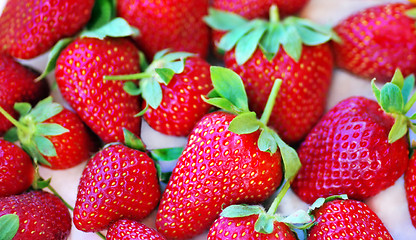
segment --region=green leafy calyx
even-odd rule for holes
[[[15,214],[8,214],[0,217],[0,239],[3,240],[9,240],[13,239],[17,232],[19,227],[19,216]]]

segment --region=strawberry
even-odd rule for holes
[[[250,106],[259,116],[268,101],[266,97],[272,86],[275,79],[281,78],[283,82],[269,124],[273,128],[277,131],[284,141],[290,144],[294,144],[302,140],[323,114],[326,104],[327,95],[332,75],[333,61],[328,41],[335,37],[332,31],[328,28],[317,25],[307,20],[294,17],[288,17],[282,22],[278,22],[277,9],[273,6],[270,10],[270,21],[258,19],[250,21],[232,14],[211,10],[210,15],[206,20],[214,29],[224,30],[229,32],[220,40],[219,47],[226,51],[224,58],[225,66],[240,75],[246,88]],[[222,24],[224,19],[228,20],[226,25]]]
[[[77,34],[90,18],[92,9],[94,4],[94,0],[76,0],[72,1],[60,0],[45,0],[40,2],[36,0],[28,0],[24,1],[16,0],[8,0],[6,5],[0,18],[0,46],[2,46],[0,50],[16,58],[31,59],[49,50],[59,39]]]
[[[165,238],[158,232],[154,229],[147,226],[141,223],[132,220],[128,220],[124,219],[125,220],[120,220],[112,224],[108,230],[106,237],[107,240],[124,240],[137,239],[158,240],[165,240]]]
[[[71,219],[69,211],[59,198],[47,192],[41,191],[32,191],[21,194],[0,198],[0,216],[10,216],[17,215],[19,224],[17,233],[13,239],[27,239],[36,240],[53,239],[62,240],[67,239],[71,228]]]
[[[336,62],[338,66],[346,70],[363,78],[371,79],[375,77],[379,81],[387,82],[393,75],[396,69],[399,68],[405,76],[416,72],[416,30],[415,23],[416,13],[411,4],[399,3],[390,3],[372,7],[356,13],[343,20],[334,27],[334,29],[343,41],[333,45],[336,58]]]
[[[137,135],[140,133],[140,118],[133,116],[140,111],[140,103],[137,97],[128,95],[123,89],[123,81],[111,81],[103,80],[103,75],[131,74],[139,71],[139,56],[137,48],[127,39],[123,38],[106,38],[102,40],[96,38],[82,37],[75,40],[68,45],[61,53],[57,61],[55,76],[59,88],[63,96],[86,124],[106,143],[111,142],[123,141],[123,126]]]
[[[411,219],[413,226],[415,226],[416,228],[416,154],[413,154],[411,158],[410,159],[408,166],[406,170],[404,179],[405,181],[405,186],[406,194],[408,205],[408,207]]]
[[[207,14],[209,0],[188,0],[179,2],[175,0],[149,1],[121,0],[117,0],[117,14],[128,21],[131,25],[137,27],[140,31],[140,35],[134,39],[149,59],[152,59],[154,54],[159,51],[164,49],[169,48],[175,51],[183,51],[195,53],[203,58],[207,56],[209,45],[209,29],[204,23],[202,18]]]
[[[0,106],[2,107],[14,117],[18,117],[18,113],[12,108],[16,102],[29,102],[33,104],[49,95],[49,88],[46,81],[40,82],[35,82],[34,80],[38,75],[37,73],[15,61],[12,57],[0,54]],[[2,116],[0,116],[0,134],[3,135],[8,129],[12,127],[12,123]]]
[[[2,173],[0,179],[0,197],[18,194],[22,193],[30,187],[34,178],[34,168],[32,164],[32,160],[27,153],[13,143],[0,139],[0,172]]]
[[[108,227],[111,223],[123,218],[135,220],[140,220],[149,215],[153,209],[157,206],[161,194],[154,161],[144,153],[121,144],[110,144],[91,158],[84,170],[79,184],[77,198],[74,210],[74,224],[80,230],[88,232],[102,230]]]
[[[186,136],[190,133],[194,125],[208,112],[210,105],[204,102],[200,95],[207,95],[212,88],[209,69],[210,65],[206,61],[199,57],[189,53],[183,52],[174,52],[170,53],[166,50],[157,53],[152,63],[141,73],[123,76],[106,76],[105,79],[141,79],[139,86],[132,84],[130,88],[126,89],[130,95],[134,95],[141,94],[144,100],[143,104],[144,112],[139,114],[144,114],[144,118],[151,127],[156,130],[167,135]]]
[[[386,84],[380,91],[373,82],[373,89],[379,103],[364,97],[350,97],[340,102],[328,112],[311,131],[298,149],[298,153],[302,163],[302,167],[292,185],[294,192],[303,200],[310,203],[319,197],[324,197],[336,194],[346,194],[353,199],[362,200],[375,195],[393,184],[404,172],[407,166],[409,159],[408,143],[405,137],[408,125],[414,129],[409,118],[405,116],[415,101],[414,96],[407,101],[414,82],[414,77],[409,77],[405,80],[398,70],[393,78],[392,82]]]
[[[156,228],[168,239],[185,239],[193,237],[207,229],[218,216],[222,207],[235,203],[258,203],[263,201],[273,194],[281,182],[283,176],[281,159],[285,160],[285,166],[291,169],[285,169],[285,178],[289,178],[297,172],[297,157],[295,151],[288,146],[271,130],[265,126],[270,110],[270,105],[261,121],[256,119],[255,113],[248,110],[247,96],[244,91],[244,87],[238,75],[228,69],[216,67],[211,67],[211,77],[213,82],[214,90],[207,102],[223,108],[233,113],[219,111],[208,114],[201,119],[196,125],[188,138],[188,142],[173,171],[161,201],[156,218]],[[271,95],[272,100],[276,95],[281,81],[276,81]]]

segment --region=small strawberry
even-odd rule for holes
[[[134,149],[121,144],[110,144],[91,158],[84,170],[79,184],[77,198],[74,210],[74,224],[80,230],[88,232],[95,231],[99,231],[109,227],[111,223],[123,218],[135,220],[140,220],[149,215],[159,202],[161,194],[155,165],[152,159],[143,152]],[[130,137],[126,137],[127,145],[135,146],[128,141]]]
[[[20,148],[16,145],[10,142],[0,139],[0,173],[0,197],[12,195],[19,194],[27,190],[31,186],[34,179],[34,173],[35,173],[30,156]]]
[[[408,205],[408,207],[411,219],[413,226],[415,226],[416,228],[416,154],[413,153],[412,157],[410,159],[408,166],[406,170],[404,180],[405,178],[405,187]]]
[[[67,239],[71,228],[71,219],[69,211],[59,198],[47,192],[41,191],[32,191],[17,195],[0,198],[0,216],[18,216],[18,224],[19,224],[17,232],[13,239],[21,239],[40,240],[51,239],[62,240]]]
[[[390,3],[369,8],[354,14],[345,19],[336,25],[334,29],[342,40],[342,42],[333,44],[337,65],[361,77],[369,79],[375,77],[379,81],[387,82],[393,75],[397,68],[401,70],[405,76],[416,72],[416,29],[415,24],[416,12],[413,5],[402,3]]]
[[[119,16],[127,20],[133,26],[137,27],[140,31],[140,35],[134,38],[138,44],[140,49],[143,50],[148,58],[152,59],[154,54],[159,51],[164,49],[169,48],[175,51],[184,51],[199,54],[200,57],[205,58],[208,52],[209,47],[209,30],[202,19],[207,13],[209,0],[190,0],[180,1],[172,0],[150,1],[122,0],[117,0],[117,12]]]
[[[405,172],[409,159],[408,141],[405,136],[409,127],[415,129],[409,118],[405,116],[415,101],[415,96],[407,100],[414,83],[414,76],[409,77],[405,80],[398,70],[391,83],[387,83],[380,91],[373,83],[373,89],[379,103],[363,97],[351,97],[340,102],[328,112],[311,131],[298,149],[298,153],[302,163],[302,167],[292,185],[294,192],[303,200],[310,203],[319,197],[325,197],[336,194],[347,194],[351,199],[363,200],[376,194],[390,186]]]
[[[44,1],[30,0],[23,1],[17,0],[8,0],[0,18],[0,50],[16,58],[31,59],[49,50],[59,39],[77,34],[90,18],[94,3],[94,0],[76,0],[72,1],[62,0],[42,0]]]
[[[200,95],[207,95],[212,88],[209,69],[210,65],[206,61],[199,57],[189,53],[183,52],[176,52],[168,53],[166,49],[155,55],[153,62],[141,73],[123,76],[106,76],[105,79],[141,79],[138,87],[132,83],[128,83],[127,92],[132,95],[141,95],[145,101],[143,103],[144,111],[138,115],[144,114],[144,118],[151,127],[156,130],[167,135],[186,136],[190,133],[194,125],[207,113],[210,108],[209,104],[203,101]]]
[[[210,16],[205,19],[214,29],[228,31],[220,41],[219,48],[226,51],[224,58],[225,66],[240,75],[246,88],[250,106],[259,116],[268,101],[266,97],[272,86],[274,81],[279,78],[283,80],[280,93],[276,100],[269,125],[277,131],[284,141],[290,144],[294,144],[302,140],[319,119],[324,111],[333,69],[333,59],[328,41],[336,37],[331,29],[317,25],[307,20],[294,17],[288,17],[279,23],[277,10],[274,5],[270,10],[270,21],[259,19],[249,21],[236,15],[218,11],[211,9]]]
[[[160,203],[156,219],[156,228],[168,239],[187,239],[201,233],[210,226],[220,213],[222,207],[238,203],[258,203],[263,201],[273,194],[281,182],[283,175],[281,159],[285,162],[285,179],[290,178],[295,175],[298,168],[296,152],[284,143],[275,132],[265,126],[273,104],[273,100],[269,103],[261,120],[256,119],[255,113],[248,110],[247,97],[245,93],[243,84],[237,74],[225,68],[211,67],[211,77],[215,91],[211,93],[207,102],[225,109],[231,113],[220,111],[208,114],[198,122],[191,133],[186,147],[179,159],[172,173],[170,180]],[[274,99],[277,94],[281,81],[276,81],[270,99]]]
[[[18,117],[18,113],[12,108],[16,102],[29,102],[33,104],[49,95],[49,88],[46,81],[40,82],[36,82],[33,80],[39,75],[30,69],[25,67],[17,62],[11,57],[0,54],[0,106],[2,107],[14,117]],[[4,117],[0,115],[0,134],[2,135],[14,125]]]
[[[127,220],[123,219],[125,220],[120,220],[112,224],[108,230],[106,237],[107,240],[125,240],[136,239],[157,240],[165,240],[165,238],[158,232],[156,230],[136,221],[131,220]]]

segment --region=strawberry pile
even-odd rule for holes
[[[381,1],[377,3],[361,3],[327,7],[343,11],[342,6],[351,6],[350,11],[336,15],[337,21],[329,18],[333,12],[319,16],[319,10],[331,0],[183,0],[138,1],[128,0],[94,0],[83,1],[53,0],[7,0],[0,16],[0,118],[0,239],[168,239],[248,240],[253,239],[416,239],[416,143],[411,137],[416,133],[415,94],[416,54],[416,7],[412,1]]]

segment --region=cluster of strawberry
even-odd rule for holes
[[[373,7],[347,18],[333,29],[294,16],[309,0],[213,0],[211,9],[208,0],[161,1],[111,0],[56,0],[34,1],[8,0],[0,19],[0,157],[0,239],[67,239],[72,221],[77,229],[88,232],[107,230],[107,239],[190,239],[209,229],[208,239],[392,239],[385,226],[372,210],[362,201],[393,185],[405,173],[410,214],[416,227],[416,157],[411,158],[408,130],[416,131],[415,116],[407,116],[416,99],[411,93],[415,83],[416,61],[416,12],[411,4],[397,3]],[[353,97],[343,100],[325,114],[325,106],[335,64],[361,77],[388,83],[380,88],[372,81],[372,86],[377,102],[363,97]],[[79,183],[75,208],[70,206],[39,173],[39,164],[54,169],[67,169],[88,160]],[[189,137],[184,149],[148,149],[139,138],[142,118],[155,130],[167,135]],[[311,206],[308,211],[300,210],[289,216],[277,214],[277,207],[289,188]],[[41,75],[20,64],[16,59],[31,59],[51,50],[45,71]],[[57,87],[71,110],[52,100],[45,77],[54,70]],[[156,230],[139,223],[157,207]],[[158,161],[178,159],[172,173],[163,173]],[[277,196],[267,211],[260,204],[277,192]],[[212,66],[206,59],[221,58],[225,67]],[[163,179],[167,181],[166,189],[161,189]]]

